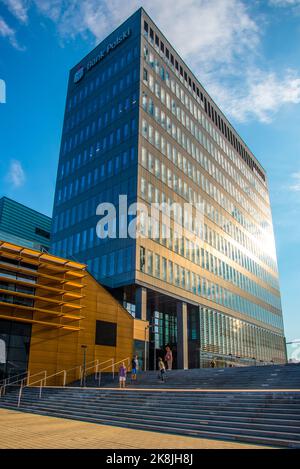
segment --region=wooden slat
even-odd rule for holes
[[[67,313],[44,309],[42,308],[38,308],[34,306],[30,307],[28,306],[11,303],[0,301],[0,306],[3,306],[16,309],[21,309],[27,312],[37,312],[52,315],[63,317],[76,318],[78,318],[78,320],[82,319],[81,316],[77,316]]]
[[[64,329],[72,331],[80,331],[79,327],[64,325],[51,322],[39,321],[38,320],[21,318],[13,316],[9,316],[0,314],[0,318],[3,319],[13,321],[22,322],[40,325],[54,327],[52,328]]]

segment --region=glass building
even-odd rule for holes
[[[7,197],[2,197],[0,200],[0,240],[9,242],[26,247],[43,251],[48,251],[50,247],[51,218]]]
[[[151,324],[150,367],[154,366],[159,355],[163,355],[167,344],[173,349],[174,365],[180,368],[207,366],[213,358],[219,365],[254,364],[286,361],[286,354],[276,255],[266,172],[224,115],[146,12],[141,8],[112,33],[70,71],[53,213],[52,250],[54,254],[87,263],[89,271],[136,317],[149,320]],[[120,236],[134,218],[134,214],[113,216],[111,221],[116,229],[116,237],[98,238],[96,228],[101,217],[96,213],[99,203],[112,203],[120,215],[119,195],[127,195],[128,205],[138,202],[149,208],[155,203],[161,205],[149,221],[149,214],[142,213],[139,219],[139,237]],[[178,208],[171,211],[171,221],[166,225],[164,215],[170,205]],[[104,228],[109,232],[109,220]],[[185,217],[187,203],[190,211]]]

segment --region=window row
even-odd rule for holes
[[[201,240],[194,242],[183,236],[178,236],[175,231],[157,219],[151,219],[151,223],[141,216],[140,219],[140,231],[142,238],[149,238],[165,246],[165,247],[213,274],[232,284],[253,296],[268,304],[281,312],[281,303],[279,295],[275,295],[268,289],[263,287],[236,269],[219,257],[204,248]]]
[[[88,102],[82,106],[75,112],[74,112],[66,119],[63,133],[65,134],[72,130],[77,126],[80,125],[93,114],[101,109],[105,106],[106,109],[108,105],[110,105],[112,100],[115,100],[110,109],[103,113],[102,120],[100,128],[104,127],[113,122],[120,117],[122,117],[123,113],[128,111],[137,103],[137,94],[134,93],[115,103],[116,98],[120,98],[120,93],[132,85],[132,81],[136,81],[139,78],[137,69],[134,70],[128,74],[126,79],[121,79],[118,85],[116,84],[111,85],[100,93],[99,93]],[[132,75],[132,80],[127,78]]]
[[[277,274],[277,268],[275,263],[259,245],[254,243],[240,230],[233,224],[207,200],[200,197],[198,203],[198,211],[195,213],[203,215],[207,216],[210,220],[216,224],[224,231],[232,237],[239,243],[259,259],[273,269],[273,271]],[[167,204],[171,208],[174,202],[171,198],[166,196],[165,192],[159,189],[150,183],[142,176],[140,188],[142,198],[149,203]],[[191,233],[201,238],[202,234],[202,225],[194,222],[188,228]],[[278,288],[277,276],[270,275],[274,282],[271,280],[273,288]],[[180,203],[176,202],[174,208],[181,207],[180,213],[184,215],[183,207]],[[174,214],[174,219],[177,220],[177,213]],[[195,221],[197,221],[197,217],[195,217]],[[171,211],[171,217],[173,214]],[[161,161],[157,159],[156,161]]]
[[[160,179],[164,182],[166,182],[168,174],[166,166],[161,162],[159,158],[156,158],[142,146],[142,156],[141,160],[143,167]],[[212,229],[209,239],[215,239],[214,248],[219,249],[216,245],[220,246],[219,238],[226,247],[226,255],[228,255],[236,262],[240,263],[244,268],[249,269],[246,265],[246,260],[247,256],[213,230]],[[167,198],[165,193],[157,188],[146,182],[146,178],[141,178],[141,189],[143,198],[150,201],[160,204],[167,203],[168,200],[169,206],[172,206],[171,199]],[[251,260],[250,270],[252,273],[268,283],[275,288],[279,288],[278,280],[255,262]],[[191,225],[191,231],[199,237],[202,238],[202,226],[195,226]],[[237,240],[240,244],[245,245],[241,235]]]
[[[195,183],[210,196],[220,205],[235,218],[237,222],[241,224],[250,234],[254,235],[261,242],[266,235],[266,231],[271,229],[270,224],[266,219],[257,215],[257,220],[259,227],[240,211],[238,207],[221,191],[213,184],[210,181],[203,173],[198,170],[192,175],[195,176]],[[150,125],[146,119],[142,119],[142,136],[146,139],[165,156],[167,156],[169,150],[170,158],[172,155],[172,147],[164,136],[151,125]],[[170,188],[178,192],[182,196],[186,198],[191,203],[196,203],[199,194],[195,192],[192,188],[187,186],[187,183],[183,183],[179,187],[173,186],[173,182],[168,180],[168,184],[171,184]],[[182,182],[181,177],[177,180]],[[185,193],[184,187],[188,188]],[[171,169],[167,171],[171,173]]]
[[[72,208],[67,208],[64,210],[54,213],[53,222],[53,233],[56,234],[63,230],[66,230],[75,225],[96,216],[96,211],[97,207],[100,203],[109,202],[113,204],[116,208],[119,203],[119,194],[130,194],[131,198],[135,197],[136,193],[134,189],[136,186],[136,177],[124,178],[121,183],[115,184],[110,186],[106,189],[102,189],[96,196],[87,198],[86,200],[76,204],[72,204]]]
[[[132,118],[131,122],[127,122],[111,127],[111,131],[106,134],[102,139],[97,142],[96,148],[96,152],[103,152],[112,147],[113,145],[122,143],[124,141],[137,131],[137,125],[136,118]],[[87,125],[75,134],[64,140],[61,154],[63,157],[91,138],[95,137],[102,128],[102,116],[99,116],[98,119]]]
[[[175,263],[170,260],[140,246],[140,271],[161,280],[199,296],[228,308],[239,312],[249,317],[279,329],[283,330],[283,324],[282,315],[275,314],[259,305],[246,299],[243,297],[235,294],[231,291]]]
[[[224,355],[231,355],[235,357],[248,358],[269,362],[273,361],[276,362],[285,361],[284,342],[284,337],[262,328],[253,324],[248,323],[208,308],[200,307],[200,337],[201,351]]]
[[[209,153],[223,170],[230,175],[235,184],[233,184],[213,162],[205,155],[201,151],[198,146],[193,143],[193,141],[189,142],[189,139],[173,121],[173,117],[154,104],[153,98],[144,92],[142,98],[142,106],[145,111],[156,120],[156,122],[174,138],[181,146],[184,140],[186,140],[186,146],[194,160],[201,164],[210,175],[215,178],[237,202],[245,208],[251,215],[256,216],[256,212],[253,205],[253,201],[260,210],[270,217],[270,207],[252,189],[248,182],[246,182],[216,147],[207,139],[205,135],[200,129],[177,104],[176,100],[170,97],[157,82],[151,86],[151,74],[146,83],[162,103],[193,136],[202,145],[209,150]],[[236,182],[242,190],[250,199],[251,204],[235,186]],[[195,167],[187,159],[186,166]]]
[[[124,69],[124,67],[130,64],[134,58],[138,57],[138,48],[137,46],[128,50],[121,56],[116,56],[114,60],[108,63],[107,59],[104,67],[98,66],[98,72],[96,76],[83,86],[76,86],[75,91],[69,98],[67,105],[67,110],[70,111],[78,105],[85,99],[92,94],[97,91],[98,88],[107,84],[112,78],[114,76]]]
[[[103,254],[99,257],[96,257],[87,261],[88,269],[98,279],[102,279],[120,274],[126,273],[134,270],[134,250],[132,246],[125,248],[114,251],[107,254]]]
[[[262,244],[265,246],[265,239],[273,239],[273,232],[270,227],[268,232],[264,228],[259,228],[242,213],[235,204],[230,201],[219,188],[212,184],[208,178],[201,172],[198,169],[195,173],[195,180],[194,182],[199,189],[206,193],[244,228],[251,236],[244,236],[249,239],[249,243],[254,246],[253,249],[259,250]],[[176,171],[169,169],[165,164],[160,162],[158,158],[154,160],[152,154],[143,152],[142,156],[143,166],[147,165],[147,169],[150,171],[172,190],[192,204],[200,204],[206,201],[199,192],[199,190],[196,191],[178,176]],[[170,143],[144,119],[143,120],[142,135],[154,146],[171,161],[178,164],[178,153]],[[276,271],[276,263],[275,242],[267,244],[268,252],[264,251],[262,255],[266,258],[266,262]],[[153,171],[153,165],[152,160],[156,166]]]
[[[168,65],[179,79],[191,93],[196,101],[204,109],[206,113],[212,120],[216,126],[236,151],[243,159],[238,161],[239,157],[235,154],[234,156],[237,166],[242,166],[242,160],[243,160],[260,179],[259,180],[262,188],[265,181],[265,176],[262,170],[252,158],[236,136],[222,118],[213,107],[203,94],[193,82],[193,91],[192,88],[192,82],[190,78],[188,79],[187,73],[183,72],[183,68],[179,66],[176,59],[174,68],[174,60],[172,61],[172,53],[171,56],[171,63],[158,46],[152,42],[150,36],[150,42],[155,48],[157,53],[164,57],[164,59]],[[175,80],[171,79],[167,69],[156,59],[153,60],[153,55],[146,44],[144,46],[144,57],[147,62],[148,56],[150,63],[162,80],[166,79],[172,87],[172,80],[174,84],[174,89],[177,84]],[[185,94],[184,90],[181,88],[182,94],[186,96],[185,103],[189,104],[189,108],[197,107],[196,105],[189,96]],[[252,176],[248,169],[244,166],[243,170],[246,171]],[[148,33],[145,37],[149,40]],[[230,151],[233,152],[233,151],[230,147]],[[225,145],[229,148],[227,144]]]
[[[183,210],[175,210],[178,206],[174,205],[174,211],[171,204],[167,204],[167,199],[165,198],[164,193],[155,188],[142,177],[141,184],[141,193],[144,200],[156,203],[161,206],[161,215],[160,219],[153,221],[151,225],[144,217],[143,212],[140,216],[140,229],[142,236],[159,238],[160,229],[169,230],[168,242],[161,241],[167,245],[169,249],[173,249],[173,238],[172,233],[183,228],[192,235],[193,240],[196,234],[198,244],[203,244],[203,240],[215,249],[244,268],[279,292],[279,285],[278,278],[272,275],[252,259],[221,235],[201,221],[195,220],[194,226],[189,226],[185,221],[187,217],[184,217]],[[165,203],[171,210],[170,216],[173,221],[169,226],[163,223],[163,218],[166,213]]]
[[[99,167],[94,168],[79,177],[75,178],[68,183],[61,184],[57,191],[57,195],[56,204],[58,205],[74,198],[75,197],[96,186],[101,182],[119,174],[130,165],[130,161],[126,158],[125,160],[124,155],[129,153],[125,152],[122,157],[118,155],[100,164]],[[132,152],[130,157],[134,158],[134,152]]]

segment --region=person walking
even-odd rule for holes
[[[165,365],[161,357],[159,357],[158,365],[159,371],[160,372],[159,377],[162,381],[163,383],[165,380],[165,371],[166,373]]]
[[[168,346],[166,346],[165,362],[167,363],[167,368],[168,370],[172,370],[173,355],[172,354],[171,348]]]
[[[127,369],[124,362],[123,361],[119,369],[119,384],[120,388],[125,388],[126,381]]]
[[[216,367],[216,363],[214,359],[212,359],[210,363],[211,368],[215,368]]]
[[[132,359],[132,363],[131,379],[132,381],[136,381],[137,377],[137,372],[139,368],[138,356],[136,354]]]

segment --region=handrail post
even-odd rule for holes
[[[44,379],[42,379],[41,378],[40,383],[39,397],[41,400],[42,392],[42,386]]]
[[[66,378],[67,374],[66,370],[64,370],[63,375],[63,385],[65,388],[66,384]]]
[[[18,396],[18,405],[16,406],[20,407],[21,399],[23,388],[23,381],[21,381],[20,388]]]
[[[102,386],[101,385],[101,370],[98,375],[98,387]]]
[[[30,371],[28,371],[27,376],[27,387],[29,385],[30,375]]]
[[[112,357],[112,370],[113,380],[114,382],[115,372],[114,357],[113,359]]]
[[[80,366],[80,386],[82,386],[83,380],[82,366]]]
[[[97,360],[96,363],[96,369],[95,376],[95,380],[97,380],[99,372],[99,360]]]

